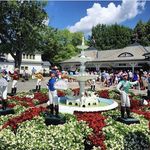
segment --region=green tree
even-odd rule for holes
[[[150,18],[146,24],[146,34],[148,42],[148,44],[147,44],[149,47],[150,43]]]
[[[21,68],[20,67],[22,60],[22,53],[34,53],[34,52],[39,50],[43,43],[42,38],[41,32],[45,26],[43,21],[47,19],[47,15],[43,8],[46,4],[45,2],[39,1],[30,1],[32,0],[26,1],[19,1],[15,0],[13,1],[1,1],[0,4],[0,43],[1,41],[0,48],[0,52],[6,53],[10,53],[11,55],[14,59],[15,63],[15,67]]]
[[[132,30],[126,27],[122,26],[116,24],[108,26],[106,25],[100,24],[92,28],[92,33],[89,44],[95,47],[100,50],[101,50],[111,49],[122,48],[130,44],[131,42],[131,40]]]
[[[68,30],[66,29],[64,30],[59,30],[58,33],[57,40],[59,47],[56,47],[60,49],[55,49],[57,54],[53,57],[53,61],[56,63],[60,63],[62,61],[70,58],[80,52],[80,51],[77,47],[77,45],[80,45],[82,41],[82,39],[83,33],[80,32],[72,33]]]
[[[42,36],[43,40],[41,41],[43,41],[42,48],[42,59],[45,61],[50,61],[52,64],[55,63],[55,58],[54,60],[55,54],[56,56],[61,49],[62,49],[62,45],[59,41],[59,31],[57,29],[49,27],[48,27],[46,28],[45,28]]]
[[[149,21],[146,23],[144,23],[140,20],[137,24],[134,29],[134,33],[133,38],[134,36],[134,41],[135,41],[141,44],[141,45],[146,46],[150,45],[150,21]]]

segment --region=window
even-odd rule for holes
[[[35,55],[33,55],[33,59],[35,59]]]
[[[26,56],[26,59],[28,59],[28,53]]]
[[[31,54],[30,57],[31,60],[33,58]]]
[[[23,59],[25,59],[25,54],[23,54]]]
[[[21,66],[21,70],[24,70],[24,66]]]
[[[28,66],[25,66],[25,70],[28,70]]]
[[[126,52],[122,53],[117,57],[133,57],[133,54]]]
[[[21,70],[28,70],[28,66],[21,66]]]

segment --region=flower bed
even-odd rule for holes
[[[86,113],[76,112],[72,115],[64,114],[68,121],[65,124],[56,126],[46,126],[44,121],[43,112],[47,109],[42,107],[37,108],[32,106],[48,101],[46,94],[38,93],[34,94],[33,98],[24,96],[27,94],[24,94],[9,98],[9,106],[14,107],[15,114],[11,114],[6,116],[0,116],[0,149],[15,150],[23,150],[28,149],[35,150],[33,149],[42,150],[50,149],[57,150],[88,150],[92,149],[111,150],[117,150],[124,149],[128,150],[132,149],[141,150],[149,150],[150,140],[150,100],[148,100],[148,105],[144,106],[141,105],[140,100],[132,99],[138,97],[133,95],[131,97],[131,105],[132,115],[136,118],[140,120],[140,124],[135,124],[127,125],[119,122],[114,119],[120,115],[120,111],[118,110],[109,111],[101,113],[100,112]],[[100,96],[111,97],[118,97],[118,93],[115,91],[110,91],[106,90],[99,92]],[[78,92],[77,88],[74,93]],[[62,92],[60,95],[66,94]]]
[[[24,107],[24,109],[21,105],[16,108],[15,106],[16,113],[15,115],[1,116],[0,125],[1,125],[0,136],[0,149],[15,150],[23,150],[28,149],[35,150],[33,149],[42,150],[50,149],[57,150],[75,150],[84,149],[84,139],[88,136],[91,131],[91,129],[87,126],[85,122],[81,121],[82,122],[78,122],[74,116],[65,114],[66,119],[67,117],[67,123],[66,123],[62,125],[55,126],[51,125],[52,126],[47,126],[45,125],[45,121],[43,116],[41,113],[46,109],[42,107],[38,108],[30,108],[28,109]]]
[[[17,105],[21,105],[25,107],[33,107],[40,104],[47,102],[48,98],[47,94],[39,93],[41,92],[32,93],[32,95],[28,95],[31,97],[27,97],[28,93],[22,92],[15,96],[11,96],[7,99],[8,107],[11,108],[15,107]]]
[[[25,111],[20,115],[19,116],[13,117],[10,119],[5,123],[4,124],[2,127],[2,129],[7,128],[9,125],[16,133],[16,130],[19,124],[21,124],[23,122],[28,120],[28,121],[34,118],[35,117],[40,115],[40,113],[46,111],[46,108],[42,107],[37,107],[39,108],[33,107],[35,108],[30,108]]]
[[[107,124],[104,121],[106,118],[103,116],[98,112],[88,113],[76,112],[74,113],[79,121],[81,121],[82,120],[87,122],[90,128],[94,129],[93,130],[92,134],[89,136],[87,140],[89,140],[91,144],[92,145],[98,147],[100,146],[102,150],[106,149],[105,148],[104,140],[105,138],[102,132],[102,128]]]
[[[145,117],[134,114],[133,114],[135,118],[139,119],[140,120],[140,124],[135,124],[127,125],[114,120],[112,117],[116,116],[116,117],[120,115],[120,113],[117,109],[116,111],[111,111],[103,113],[104,116],[107,116],[106,123],[107,121],[107,126],[103,128],[103,131],[106,137],[105,142],[107,149],[117,150],[122,149],[130,150],[132,146],[132,149],[141,150],[141,149],[145,150],[149,150],[150,138],[149,136],[150,132],[148,128],[148,120],[147,120],[143,118]]]
[[[64,125],[58,126],[45,126],[44,121],[42,117],[38,117],[31,120],[32,121],[27,121],[21,124],[18,129],[16,135],[9,129],[3,129],[0,133],[0,140],[1,144],[0,145],[0,149],[15,150],[23,150],[28,149],[35,150],[33,149],[42,150],[50,149],[57,150],[79,150],[79,149],[83,150],[84,148],[84,138],[90,133],[90,129],[83,123],[79,123],[76,121],[71,121]]]

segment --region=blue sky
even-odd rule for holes
[[[82,31],[86,33],[90,33],[92,27],[98,24],[98,23],[111,24],[117,23],[120,24],[127,26],[131,28],[134,28],[136,24],[139,20],[141,20],[145,22],[149,20],[150,18],[150,1],[142,0],[143,1],[135,0],[112,1],[108,0],[102,1],[101,0],[93,1],[87,0],[81,1],[77,0],[79,1],[48,1],[48,3],[45,9],[48,14],[49,18],[49,25],[59,29],[63,29],[68,28],[71,32]]]

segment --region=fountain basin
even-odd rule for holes
[[[113,109],[117,107],[118,107],[118,103],[111,99],[102,98],[98,98],[99,104],[100,105],[91,106],[87,107],[83,107],[70,105],[66,105],[61,103],[61,101],[63,102],[65,101],[65,97],[61,97],[59,101],[60,101],[60,105],[59,106],[60,112],[64,113],[68,113],[73,114],[75,110],[76,111],[87,112],[91,112],[104,111]]]

